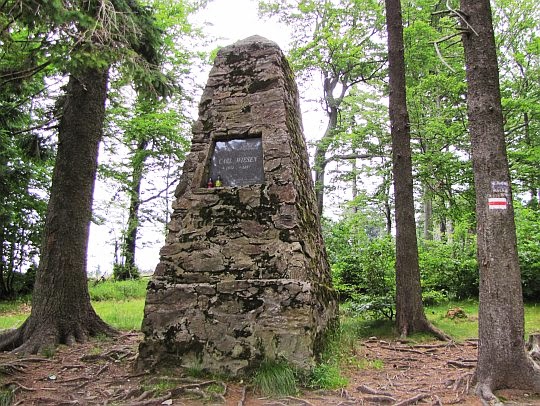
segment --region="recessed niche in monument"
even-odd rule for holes
[[[227,187],[238,187],[265,183],[264,182],[263,154],[261,137],[215,141],[212,157],[210,164],[209,176],[215,183],[219,176],[221,182],[220,186]]]

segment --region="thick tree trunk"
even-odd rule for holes
[[[476,369],[477,393],[486,400],[493,400],[493,391],[502,388],[519,388],[540,391],[540,375],[533,367],[533,362],[525,351],[524,334],[524,315],[511,190],[511,183],[506,153],[496,51],[489,0],[461,0],[461,11],[468,24],[462,25],[466,32],[463,36],[465,54],[468,91],[467,95],[469,126],[472,143],[472,155],[476,196],[477,233],[478,247],[477,255],[480,272],[479,337],[478,364]]]
[[[428,331],[443,339],[447,338],[443,333],[435,329],[429,322],[424,313],[422,301],[416,232],[414,213],[412,166],[408,112],[406,102],[403,32],[400,0],[385,0],[388,37],[389,67],[389,107],[392,141],[396,228],[396,325],[400,335],[405,336],[420,331]]]
[[[88,239],[99,144],[101,140],[107,91],[108,69],[87,69],[70,76],[59,128],[59,140],[42,246],[42,254],[34,288],[31,315],[20,328],[0,337],[0,350],[13,349],[22,353],[35,353],[59,343],[68,344],[85,341],[87,337],[102,333],[113,334],[113,330],[98,317],[91,306],[87,283],[86,267]]]

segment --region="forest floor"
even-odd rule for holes
[[[336,390],[302,390],[297,395],[280,398],[265,398],[253,392],[252,388],[241,381],[229,382],[210,379],[193,379],[168,370],[168,376],[135,372],[134,364],[141,335],[137,333],[125,333],[116,339],[95,340],[70,347],[62,346],[48,356],[17,357],[13,354],[0,354],[0,365],[3,387],[14,390],[12,405],[183,405],[188,406],[201,405],[268,406],[296,405],[300,406],[321,405],[469,405],[481,405],[479,399],[469,393],[472,372],[476,362],[477,342],[472,340],[458,344],[436,342],[413,344],[397,341],[386,341],[373,338],[360,342],[353,357],[343,372],[349,379],[347,388]],[[533,397],[522,391],[507,391],[497,393],[509,405],[540,405],[540,397]]]

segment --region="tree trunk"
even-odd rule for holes
[[[330,105],[330,103],[334,103],[331,94],[336,86],[330,87],[325,84],[325,90],[326,98],[331,100],[327,102],[330,106],[328,109],[328,122],[326,130],[321,140],[317,144],[315,154],[315,189],[319,216],[322,217],[324,205],[325,172],[327,163],[326,158],[326,154],[328,150],[328,145],[334,133],[337,126],[338,112],[338,107],[334,105]]]
[[[432,200],[430,196],[428,196],[427,190],[427,186],[424,186],[423,207],[423,215],[424,219],[423,230],[423,238],[426,240],[433,240],[433,204]]]
[[[540,191],[535,187],[536,183],[535,177],[528,177],[527,182],[528,180],[530,194],[531,198],[529,202],[528,201],[528,206],[533,208],[538,209],[540,200]],[[523,120],[524,130],[525,138],[524,136],[525,143],[529,148],[534,145],[531,139],[530,132],[530,119],[529,115],[526,111],[523,116]]]
[[[0,299],[4,299],[7,298],[7,292],[5,280],[6,278],[6,272],[4,258],[5,235],[3,224],[4,224],[3,220],[0,224]]]
[[[400,0],[385,0],[388,37],[389,73],[389,104],[393,157],[393,167],[395,202],[396,232],[396,325],[400,336],[406,336],[419,331],[428,331],[443,339],[447,338],[443,333],[435,329],[429,322],[424,313],[422,301],[416,232],[413,192],[412,164],[410,142],[409,120],[406,102],[404,51],[402,19]]]
[[[469,25],[461,24],[464,30],[463,41],[465,55],[468,90],[467,96],[469,127],[472,144],[472,156],[476,197],[477,235],[477,257],[480,271],[479,336],[478,362],[476,372],[477,392],[485,401],[494,399],[493,391],[502,388],[517,388],[540,391],[540,377],[525,349],[524,336],[524,314],[511,189],[511,184],[506,151],[499,83],[498,68],[490,5],[489,0],[461,0],[461,11]],[[499,205],[495,206],[494,198],[499,198]]]
[[[115,331],[105,324],[96,314],[91,306],[87,283],[86,266],[88,238],[99,145],[102,135],[108,77],[108,69],[88,68],[70,76],[59,127],[59,141],[45,226],[40,261],[34,289],[31,314],[21,327],[0,337],[0,350],[12,349],[22,353],[37,353],[58,343],[69,344],[86,341],[87,337],[103,333],[112,335]]]
[[[148,140],[144,138],[138,142],[132,161],[132,178],[130,194],[130,206],[128,216],[127,228],[125,240],[123,256],[125,261],[124,264],[127,271],[129,272],[136,267],[135,259],[136,249],[136,245],[139,223],[140,192],[143,176],[144,166],[146,158],[145,152],[148,145]]]
[[[356,159],[351,160],[352,170],[351,189],[352,195],[352,199],[354,202],[358,195],[358,187],[357,182],[358,178],[357,171],[357,164]],[[353,214],[358,212],[358,207],[356,203],[356,201],[353,207],[352,206],[352,210]],[[358,152],[355,150],[352,151],[355,155]]]

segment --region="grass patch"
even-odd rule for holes
[[[26,319],[29,315],[31,298],[30,296],[25,296],[25,297],[10,301],[4,301],[0,302],[0,329],[11,329],[19,327]]]
[[[252,382],[257,392],[265,396],[271,396],[275,397],[296,395],[298,392],[295,370],[284,361],[275,361],[265,360],[256,371],[253,377]]]
[[[29,315],[28,313],[20,313],[18,314],[0,315],[0,330],[7,329],[11,329],[18,328],[26,319]]]
[[[204,370],[201,362],[196,362],[192,364],[185,367],[184,370],[187,376],[198,379],[206,377],[208,375]]]
[[[134,280],[116,281],[111,279],[103,281],[103,282],[89,281],[89,292],[92,301],[124,301],[132,299],[144,299],[146,295],[146,290],[148,282],[148,278],[139,278],[141,279]]]
[[[525,306],[525,328],[526,338],[530,334],[535,333],[540,331],[540,303],[526,303]]]
[[[8,388],[0,390],[0,406],[9,406],[13,404],[14,398],[14,391]]]
[[[140,330],[142,322],[144,310],[144,299],[133,299],[125,301],[101,301],[93,302],[92,304],[97,314],[107,323],[113,327],[120,330]]]
[[[4,301],[0,301],[0,315],[12,313],[19,313],[21,308],[28,307],[31,303],[31,296],[25,296],[16,300]]]
[[[170,379],[166,377],[161,377],[157,379],[154,378],[149,382],[143,384],[142,386],[145,391],[155,391],[158,395],[162,395],[177,387],[178,385],[178,381],[174,379]]]
[[[426,314],[428,318],[435,325],[450,335],[457,341],[462,341],[469,338],[478,338],[478,300],[467,300],[460,301],[450,302],[436,306],[426,307]],[[540,321],[540,304],[536,303],[526,303],[524,307],[525,317],[525,337],[533,333],[539,331]],[[464,318],[457,318],[451,319],[446,316],[449,309],[458,308],[463,309],[468,317]]]
[[[383,360],[379,359],[367,360],[369,359],[361,358],[356,363],[356,367],[359,369],[368,369],[381,370],[384,368],[384,364]]]
[[[107,323],[116,329],[128,331],[133,330],[140,330],[142,322],[144,310],[144,299],[134,299],[125,301],[103,301],[91,302],[97,314]],[[10,312],[6,314],[0,314],[0,330],[5,329],[10,329],[19,327],[26,319],[29,315],[29,307],[18,305],[18,307],[10,307]]]
[[[467,301],[449,302],[434,306],[426,307],[425,312],[427,317],[434,325],[448,334],[455,340],[459,342],[472,338],[478,338],[478,302],[475,300],[465,300]],[[467,317],[463,318],[456,318],[452,319],[447,316],[448,310],[458,308],[463,310]]]
[[[220,384],[216,383],[213,383],[209,385],[206,390],[208,393],[213,394],[224,395],[226,390],[226,387]]]
[[[334,363],[321,363],[315,367],[311,374],[309,378],[309,386],[315,388],[332,389],[336,389],[348,386],[349,380],[345,377],[343,377],[341,373],[340,366]]]

